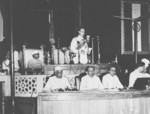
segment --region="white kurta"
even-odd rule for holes
[[[81,81],[80,90],[96,90],[103,89],[103,86],[99,78],[100,77],[95,76],[91,77],[89,75],[85,75],[87,76],[82,77]]]
[[[64,89],[68,87],[70,88],[70,85],[67,78],[66,77],[58,78],[55,76],[54,77],[50,77],[47,83],[46,84],[46,85],[43,90],[49,91],[50,90],[60,89]]]
[[[102,81],[104,88],[112,89],[123,88],[123,87],[120,81],[119,82],[119,78],[115,75],[116,76],[111,76],[110,74],[106,74],[105,76],[104,74]]]

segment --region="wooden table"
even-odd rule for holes
[[[104,91],[82,91],[72,92],[54,93],[39,93],[38,98],[37,108],[38,110],[38,114],[150,114],[150,90],[145,90],[143,91],[120,91],[122,92],[116,91],[110,91],[112,92]]]

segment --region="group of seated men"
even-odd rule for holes
[[[104,75],[102,79],[102,80],[97,76],[95,74],[95,67],[91,66],[87,66],[85,74],[86,75],[81,78],[81,82],[80,85],[79,90],[104,90],[102,89],[114,90],[123,89],[124,87],[122,83],[120,81],[116,73],[116,66],[112,64],[109,68],[107,74]],[[50,77],[45,86],[43,89],[43,91],[57,91],[61,90],[64,91],[70,89],[72,89],[67,78],[65,77],[63,77],[63,72],[61,68],[56,66],[54,75],[51,77]],[[127,88],[132,88],[137,78],[144,77],[150,77],[150,75],[147,73],[145,73],[146,65],[144,62],[138,62],[136,66],[134,71],[130,73],[129,78],[129,84]]]

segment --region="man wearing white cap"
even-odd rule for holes
[[[37,51],[33,51],[32,54],[33,59],[29,60],[27,68],[29,73],[32,74],[42,74],[43,70],[45,65],[44,64],[40,59],[39,61],[39,52]]]
[[[140,61],[145,63],[145,70],[146,70],[150,63],[150,61],[148,59],[144,58]]]
[[[146,65],[144,62],[138,62],[136,65],[136,67],[134,71],[130,73],[129,80],[129,84],[128,88],[132,88],[134,85],[135,81],[139,78],[150,77],[150,75],[147,73],[145,73],[145,69]]]
[[[63,72],[61,68],[62,67],[55,67],[55,72],[54,76],[50,77],[43,90],[44,91],[57,91],[62,90],[63,91],[68,88],[70,88],[70,86],[69,82],[67,78],[62,76]]]

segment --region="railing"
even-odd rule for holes
[[[45,83],[46,79],[46,75],[21,75],[19,76],[15,76],[15,96],[18,97],[36,97],[39,91],[40,92],[41,92]],[[6,96],[10,96],[11,95],[10,86],[10,76],[8,75],[3,75],[5,76],[0,76],[0,82],[5,82],[4,88],[5,86],[5,91],[4,95]]]
[[[45,84],[46,80],[46,75],[23,75],[19,76],[16,76],[15,79],[15,96],[18,97],[18,96],[21,97],[35,97],[37,96],[39,92],[41,92]]]

